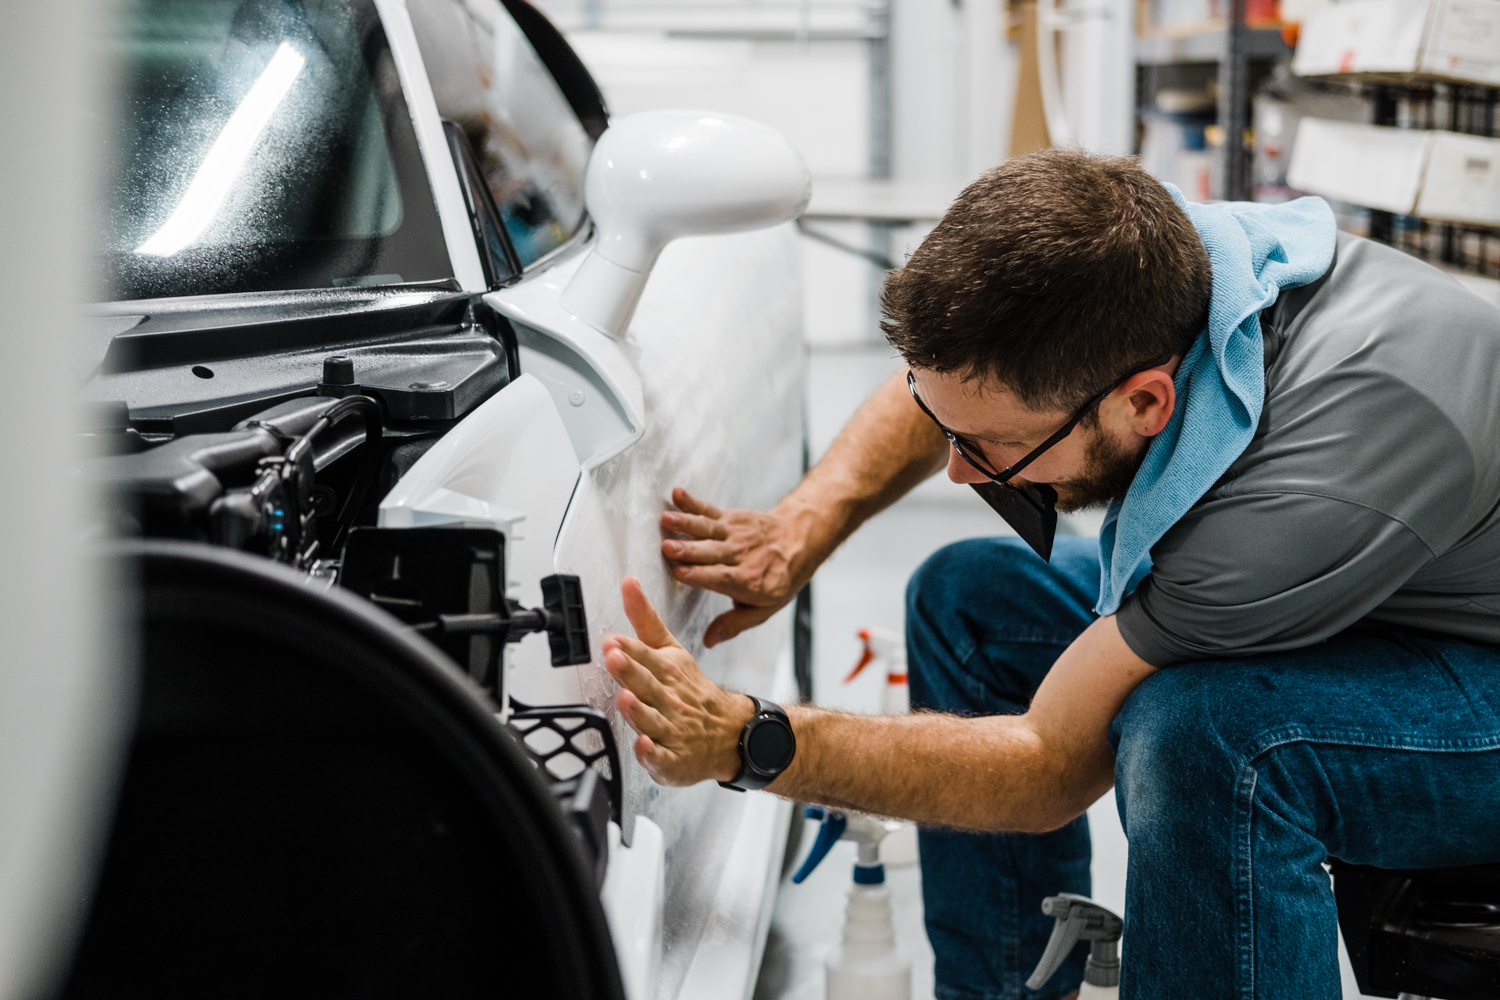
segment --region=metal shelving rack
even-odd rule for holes
[[[1221,186],[1218,196],[1230,200],[1249,199],[1250,148],[1243,140],[1250,122],[1250,86],[1251,64],[1258,61],[1268,63],[1292,53],[1281,37],[1279,29],[1251,27],[1246,22],[1246,0],[1228,0],[1227,21],[1211,27],[1170,35],[1141,36],[1136,39],[1136,64],[1142,66],[1194,63],[1218,63],[1218,123],[1223,131]]]
[[[1372,106],[1371,124],[1403,128],[1432,129],[1500,139],[1498,107],[1500,103],[1500,89],[1414,77],[1407,79],[1374,79],[1362,84]],[[1368,236],[1425,259],[1434,260],[1456,269],[1493,277],[1500,265],[1500,229],[1397,215],[1387,211],[1370,210]]]

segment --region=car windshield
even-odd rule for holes
[[[112,299],[425,282],[450,279],[453,273],[401,90],[377,16],[368,0],[124,0],[109,47],[115,62],[114,105],[107,120],[104,204],[97,240],[103,294]]]

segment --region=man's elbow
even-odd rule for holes
[[[1072,769],[1059,769],[1048,775],[1037,775],[1023,794],[1017,796],[1014,786],[1006,787],[1004,782],[984,796],[985,808],[973,818],[974,826],[984,832],[1042,834],[1062,828],[1075,820],[1111,787],[1112,781],[1089,780]]]
[[[1060,829],[1084,813],[1085,809],[1032,808],[1020,812],[1012,807],[988,810],[953,824],[954,828],[976,833],[997,834],[1044,834]]]

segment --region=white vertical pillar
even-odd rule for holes
[[[1122,155],[1132,152],[1134,136],[1134,0],[1067,0],[1056,5],[1067,27],[1063,31],[1062,87],[1064,104],[1077,144],[1093,151]]]
[[[959,138],[956,50],[961,41],[962,9],[948,0],[892,0],[891,21],[891,42],[894,142],[894,176],[903,180],[948,181],[962,176],[956,154]]]
[[[969,181],[1004,158],[1013,110],[1018,53],[1005,36],[1005,0],[892,0],[892,47],[895,135],[895,177],[906,180]]]
[[[85,292],[84,226],[94,179],[88,162],[107,127],[84,112],[92,66],[85,41],[98,29],[99,5],[90,0],[8,4],[0,44],[0,135],[6,136],[0,171],[0,366],[5,375],[4,433],[0,433],[0,467],[7,471],[0,492],[0,999],[45,995],[49,975],[64,961],[87,887],[111,781],[118,698],[98,649],[121,636],[103,636],[99,591],[83,562],[80,535],[90,505],[76,474],[76,310]]]
[[[964,0],[962,38],[965,53],[966,81],[966,156],[960,165],[962,178],[967,180],[998,164],[1005,155],[1013,112],[1017,60],[1005,35],[1005,0]]]

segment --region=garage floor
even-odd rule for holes
[[[927,556],[950,541],[1010,531],[972,492],[937,475],[861,528],[820,571],[814,582],[815,640],[814,674],[817,702],[832,707],[873,713],[879,709],[882,679],[870,670],[847,687],[841,683],[861,652],[856,630],[869,625],[902,632],[904,590],[908,577]],[[824,994],[822,961],[839,940],[854,851],[851,844],[840,844],[803,885],[782,884],[754,1000],[821,1000]],[[811,445],[814,459],[820,456],[858,406],[899,364],[884,343],[813,347],[808,386]],[[923,930],[919,870],[910,865],[887,872],[895,904],[898,942],[914,960],[913,1000],[932,1000],[932,954]],[[1112,796],[1106,796],[1089,811],[1094,843],[1094,898],[1117,912],[1123,912],[1126,845]],[[1096,535],[1101,515],[1088,512],[1065,519],[1059,530]],[[809,821],[796,859],[799,863],[817,828]],[[1358,998],[1345,964],[1345,1000]]]

